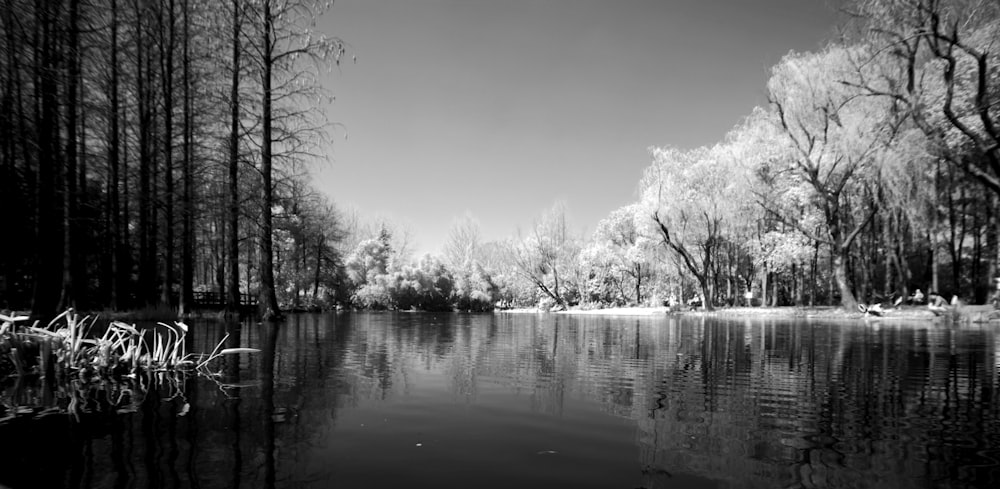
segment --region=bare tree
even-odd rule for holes
[[[289,149],[286,158],[301,156],[302,145],[306,143],[310,133],[316,135],[312,127],[294,126],[307,118],[307,111],[300,108],[288,111],[287,106],[275,111],[274,102],[276,98],[288,103],[316,93],[317,81],[299,62],[299,58],[316,63],[338,63],[345,51],[344,44],[338,39],[315,34],[308,28],[311,20],[322,14],[322,5],[319,1],[297,0],[262,0],[255,14],[258,31],[258,42],[253,44],[260,69],[262,95],[261,110],[261,150],[260,171],[262,183],[262,194],[259,245],[259,279],[258,302],[261,318],[268,319],[280,316],[274,285],[273,222],[274,188],[273,183],[275,143]],[[275,138],[275,120],[279,121],[278,134]],[[280,79],[278,87],[273,84]]]

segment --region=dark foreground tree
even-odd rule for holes
[[[321,2],[306,0],[262,0],[256,13],[259,42],[255,45],[256,59],[259,63],[261,80],[261,148],[260,171],[262,184],[260,230],[258,241],[259,276],[258,303],[261,318],[268,319],[280,316],[274,282],[273,209],[275,203],[274,180],[275,157],[291,162],[308,156],[308,147],[318,135],[316,126],[310,116],[315,115],[307,109],[310,98],[315,100],[319,87],[313,70],[331,63],[337,64],[346,50],[340,40],[313,33],[308,27],[313,19],[322,14],[324,8]],[[283,105],[274,107],[275,99],[283,101]]]

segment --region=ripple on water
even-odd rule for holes
[[[992,330],[883,324],[878,328],[838,324],[733,322],[708,320],[575,318],[563,316],[360,314],[291,318],[280,330],[272,362],[244,358],[229,375],[254,382],[236,393],[240,400],[228,399],[211,380],[192,383],[185,395],[192,408],[183,416],[168,416],[172,393],[160,392],[137,410],[101,417],[96,425],[73,435],[87,444],[59,446],[60,450],[85,450],[68,457],[43,459],[47,473],[70,474],[66,460],[89,464],[85,472],[109,474],[105,487],[115,482],[115,462],[156,477],[168,463],[177,474],[195,474],[214,485],[262,486],[269,469],[278,481],[293,481],[303,486],[408,487],[423,483],[441,487],[819,487],[988,487],[997,482],[1000,457],[1000,362]],[[248,325],[238,339],[242,346],[258,347],[267,336]],[[207,325],[198,329],[199,342],[213,346],[221,334]],[[176,456],[144,458],[156,446],[178,447]],[[40,408],[41,395],[22,395],[30,410]],[[0,484],[14,469],[0,457]],[[270,399],[262,399],[270,375],[274,381]],[[5,398],[7,415],[19,409]],[[185,467],[186,459],[210,461]]]

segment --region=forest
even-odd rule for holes
[[[815,52],[790,52],[768,73],[766,105],[755,109],[714,146],[697,148],[650,147],[650,164],[637,183],[635,201],[613,211],[588,235],[574,230],[565,204],[557,203],[515,236],[484,242],[479,224],[471,215],[456,220],[441,254],[413,257],[406,227],[341,210],[309,184],[308,174],[336,135],[320,80],[350,56],[343,40],[312,30],[312,21],[330,6],[307,0],[237,0],[205,3],[186,0],[3,0],[0,78],[0,208],[5,209],[5,252],[0,253],[0,308],[29,310],[39,318],[69,307],[83,310],[192,309],[196,292],[217,292],[234,311],[245,293],[254,296],[261,318],[277,317],[284,310],[342,308],[488,311],[498,307],[587,308],[660,305],[697,299],[706,309],[727,305],[855,305],[908,297],[917,289],[980,304],[991,300],[1000,261],[1000,3],[983,0],[855,0],[844,7],[848,17],[836,39]]]
[[[305,164],[316,159],[317,150],[329,136],[329,125],[320,109],[326,97],[318,78],[346,54],[342,41],[310,31],[311,21],[329,7],[319,2],[278,0],[215,2],[180,0],[62,0],[44,1],[4,0],[1,73],[0,78],[0,177],[7,232],[0,292],[3,307],[29,309],[40,318],[69,307],[83,310],[161,308],[190,311],[195,291],[208,288],[221,293],[234,308],[243,293],[255,293],[262,317],[277,315],[276,263],[296,269],[306,260],[328,270],[334,257],[328,239],[335,228],[332,205],[306,184]],[[279,240],[293,240],[293,250]]]

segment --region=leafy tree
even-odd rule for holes
[[[464,270],[460,273],[454,274],[453,303],[458,310],[478,312],[492,311],[500,296],[500,288],[495,282],[491,275],[478,261],[474,261],[470,269]]]
[[[807,185],[809,194],[801,196],[822,215],[826,231],[820,236],[796,216],[790,216],[774,208],[771,213],[816,241],[829,245],[833,251],[833,270],[843,307],[853,311],[857,303],[848,280],[847,263],[851,247],[861,232],[871,221],[877,210],[876,196],[879,184],[874,168],[877,154],[894,136],[896,127],[892,124],[890,105],[887,101],[864,96],[858,89],[851,87],[864,75],[857,70],[856,59],[865,59],[864,49],[832,46],[819,53],[788,54],[773,70],[768,86],[770,102],[777,113],[779,125],[787,139],[787,154],[777,162],[776,171],[781,172],[789,171],[793,180]]]
[[[1000,32],[1000,5],[993,1],[897,0],[861,0],[856,3],[857,12],[870,33],[867,40],[875,47],[873,59],[879,65],[900,68],[889,75],[894,83],[876,87],[867,81],[857,84],[873,94],[884,95],[908,109],[914,121],[936,144],[947,161],[971,174],[996,194],[1000,194],[1000,111],[997,101],[1000,96],[1000,55],[995,48]]]
[[[346,278],[342,272],[344,264],[336,246],[343,237],[339,216],[335,208],[323,196],[310,192],[304,181],[296,180],[289,186],[290,194],[282,196],[275,234],[275,250],[282,259],[277,262],[276,276],[279,304],[297,309],[304,307],[319,308],[332,305],[332,300],[340,288],[340,281]]]
[[[873,54],[866,64],[883,67],[883,74],[874,81],[865,80],[857,85],[867,93],[890,99],[928,139],[927,144],[918,144],[932,156],[928,172],[935,172],[938,159],[970,175],[991,193],[992,208],[1000,207],[1000,63],[1000,54],[996,49],[996,39],[1000,37],[1000,5],[993,1],[897,0],[858,0],[853,4],[864,34],[859,41],[871,45]],[[1000,267],[1000,247],[996,244],[1000,235],[1000,220],[992,213],[986,239],[994,251],[988,261],[987,272],[979,281],[989,284]],[[932,219],[931,252],[936,265],[936,229],[940,224],[935,213],[929,213]],[[936,284],[938,266],[931,267]]]
[[[591,297],[603,302],[611,302],[623,305],[628,303],[642,304],[644,300],[645,281],[651,278],[650,257],[655,241],[646,235],[645,222],[649,218],[641,204],[634,203],[615,210],[606,218],[599,222],[590,242],[584,248],[580,256],[586,268],[590,270],[587,291]]]
[[[368,239],[359,243],[354,251],[347,259],[345,264],[349,279],[354,283],[356,287],[361,287],[375,282],[375,277],[386,274],[393,259],[393,249],[391,245],[391,235],[388,230],[383,230],[377,238]]]
[[[684,269],[691,273],[699,283],[705,309],[712,310],[715,297],[714,261],[718,246],[734,219],[736,207],[745,201],[748,174],[726,145],[719,145],[712,148],[700,148],[686,152],[673,148],[652,148],[653,165],[645,171],[640,187],[643,205],[655,223],[662,244],[674,253]]]

